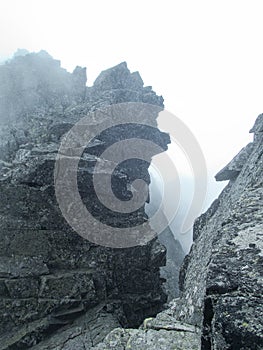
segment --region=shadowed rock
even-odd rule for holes
[[[138,73],[130,73],[125,62],[102,73],[91,88],[86,87],[86,68],[76,67],[72,74],[60,67],[60,63],[45,52],[18,56],[0,67],[0,190],[1,194],[0,213],[0,327],[1,349],[13,349],[28,348],[49,337],[38,349],[50,349],[69,339],[78,348],[85,340],[87,348],[97,343],[115,326],[139,326],[143,319],[160,311],[166,299],[159,270],[165,263],[165,248],[155,239],[135,247],[123,249],[110,248],[92,243],[76,234],[63,217],[56,199],[54,184],[54,167],[61,140],[77,121],[92,111],[122,102],[150,102],[162,110],[162,98],[156,95],[151,89],[143,87],[143,82]],[[147,230],[147,219],[143,206],[133,213],[124,217],[99,205],[92,183],[92,177],[95,172],[94,164],[100,164],[97,171],[102,177],[107,174],[109,163],[101,155],[111,144],[122,139],[133,137],[151,140],[165,150],[170,137],[157,129],[157,113],[144,113],[140,120],[147,121],[151,128],[137,127],[128,124],[110,129],[106,132],[95,136],[83,151],[79,164],[78,187],[83,200],[98,220],[107,224],[132,227],[144,222]],[[148,151],[149,162],[139,163],[134,160],[118,165],[112,177],[112,185],[115,194],[126,200],[130,197],[129,185],[138,177],[149,183],[148,167],[154,152]],[[88,132],[92,133],[92,127],[112,120],[101,113],[97,120],[90,118]],[[110,227],[101,232],[94,224],[89,233],[96,235],[110,235]],[[74,146],[71,153],[64,156],[74,160]],[[105,188],[101,185],[100,193],[105,195]],[[149,227],[148,231],[152,238],[155,234]],[[99,305],[103,305],[103,312],[95,308]],[[53,332],[59,329],[58,335],[53,338]],[[75,325],[73,321],[84,315]]]
[[[253,150],[254,144],[250,143],[245,147],[234,157],[232,161],[228,164],[219,172],[215,175],[215,177],[216,181],[220,181],[233,180],[238,176],[244,165],[247,161],[249,157]]]
[[[118,328],[110,333],[101,344],[97,345],[96,350],[117,349],[123,350],[156,349],[200,349],[209,350],[252,349],[259,350],[263,348],[263,325],[261,316],[263,312],[262,291],[262,281],[263,245],[262,241],[263,223],[263,133],[262,114],[257,120],[254,129],[255,135],[253,144],[249,146],[249,157],[242,158],[238,168],[239,175],[233,178],[210,208],[194,224],[194,241],[190,253],[185,257],[180,274],[180,281],[181,295],[169,304],[167,310],[160,313],[154,318],[147,318],[139,329],[122,329]]]

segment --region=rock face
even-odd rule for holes
[[[1,123],[0,152],[0,296],[0,349],[47,349],[54,350],[87,349],[102,350],[151,349],[258,350],[263,348],[262,262],[263,194],[262,184],[263,162],[263,115],[259,116],[253,128],[254,141],[245,148],[216,176],[218,180],[230,180],[227,186],[207,211],[196,220],[194,227],[194,243],[189,254],[185,257],[180,274],[180,297],[171,301],[165,310],[158,313],[166,300],[159,271],[165,263],[165,248],[155,239],[135,247],[123,249],[106,248],[83,239],[71,229],[61,215],[54,193],[54,164],[61,138],[80,118],[92,111],[121,102],[146,102],[162,107],[163,100],[148,87],[143,87],[143,83],[138,73],[130,73],[125,63],[101,73],[91,88],[86,88],[86,70],[79,67],[71,74],[60,68],[60,63],[44,52],[16,58],[0,68]],[[132,227],[137,222],[144,223],[146,219],[143,207],[126,219],[112,215],[98,206],[90,183],[95,161],[102,162],[101,153],[121,135],[146,136],[165,149],[170,139],[162,132],[121,126],[93,139],[80,158],[79,188],[83,201],[90,195],[96,204],[90,208],[99,219],[122,226],[128,221]],[[137,175],[149,183],[148,163],[137,163],[133,159],[130,164],[125,163],[113,174],[112,187],[120,198],[127,200],[131,194],[127,189]],[[160,239],[172,244],[170,234],[167,230]],[[156,114],[147,116],[156,127]],[[168,260],[173,258],[174,249],[168,249]]]
[[[202,324],[202,349],[261,349],[263,345],[262,331],[263,327],[261,316],[263,311],[262,298],[262,263],[263,193],[262,185],[263,161],[262,157],[263,151],[262,114],[257,120],[253,129],[254,134],[254,142],[246,147],[234,160],[236,175],[230,181],[219,197],[217,201],[213,203],[207,213],[200,217],[195,224],[195,241],[182,270],[182,285],[183,291],[182,302],[177,312],[180,319],[193,324]]]
[[[40,342],[36,349],[69,349],[73,348],[88,349],[101,341],[110,330],[116,327],[138,327],[143,319],[160,311],[166,299],[159,270],[165,263],[166,249],[155,239],[135,247],[120,249],[108,248],[89,242],[74,232],[61,215],[54,193],[54,166],[61,138],[77,121],[88,113],[113,104],[124,102],[146,102],[163,108],[163,100],[152,91],[151,87],[145,87],[138,73],[130,73],[125,62],[100,74],[92,88],[86,88],[86,69],[78,67],[71,74],[60,67],[59,61],[54,60],[45,52],[16,57],[0,67],[0,191],[1,195],[0,212],[0,349],[19,349],[28,348]],[[156,114],[144,116],[153,127],[151,132],[142,128],[135,129],[128,125],[113,129],[93,139],[81,156],[78,182],[83,201],[91,198],[93,214],[101,220],[122,226],[127,221],[131,226],[146,220],[143,206],[132,215],[122,218],[98,207],[90,184],[95,162],[103,162],[99,155],[118,138],[132,135],[152,140],[164,150],[169,142],[169,136],[157,130]],[[130,194],[126,187],[138,176],[149,183],[148,162],[138,164],[134,159],[131,163],[124,163],[113,175],[113,189],[124,201]]]
[[[219,174],[218,179],[230,179],[229,183],[207,211],[196,220],[194,227],[194,243],[189,254],[185,257],[180,274],[180,283],[181,293],[180,298],[173,300],[168,306],[167,310],[160,313],[153,319],[146,319],[140,329],[117,329],[111,332],[95,349],[125,349],[201,349],[208,350],[263,349],[263,325],[262,321],[263,307],[262,297],[263,255],[263,182],[263,115],[260,115],[251,131],[254,135],[254,142],[250,144],[225,168]]]
[[[219,173],[215,175],[216,181],[234,180],[239,174],[242,169],[244,164],[247,160],[252,152],[254,147],[254,143],[250,143],[240,151],[229,164],[226,165]]]
[[[184,260],[185,254],[181,246],[179,241],[175,239],[173,233],[168,226],[162,233],[158,235],[158,239],[166,248],[166,262],[165,266],[161,267],[161,275],[166,281],[164,284],[165,291],[168,297],[168,302],[175,298],[179,297],[180,292],[179,289],[179,282],[180,268]]]

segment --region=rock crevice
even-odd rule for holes
[[[168,309],[160,313],[153,319],[146,319],[143,326],[138,330],[129,330],[117,329],[111,332],[96,349],[104,350],[113,348],[125,350],[130,348],[134,350],[145,349],[188,349],[221,350],[248,349],[259,350],[263,348],[262,323],[263,305],[262,301],[263,251],[262,239],[263,225],[263,158],[263,120],[260,114],[250,132],[254,132],[254,141],[241,151],[217,176],[218,180],[230,180],[228,184],[206,213],[202,214],[196,221],[194,225],[194,242],[189,254],[185,258],[181,268],[180,277],[181,296],[175,299],[168,305]]]

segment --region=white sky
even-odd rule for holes
[[[139,71],[146,85],[152,85],[156,92],[163,95],[166,108],[183,120],[197,137],[205,155],[210,177],[222,168],[251,138],[248,132],[258,114],[263,113],[263,49],[262,45],[263,29],[263,0],[197,0],[157,0],[121,0],[76,0],[72,1],[48,0],[0,0],[0,59],[10,56],[19,48],[25,48],[31,51],[47,50],[54,58],[60,59],[63,67],[71,71],[77,65],[87,66],[88,86],[102,70],[126,60],[131,71]],[[211,182],[209,188],[216,191],[220,188]]]

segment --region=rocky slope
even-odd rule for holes
[[[160,277],[160,266],[165,265],[165,248],[155,238],[138,246],[122,249],[117,249],[101,246],[84,239],[74,232],[62,216],[55,197],[54,180],[54,166],[62,136],[79,120],[90,112],[121,102],[145,102],[163,108],[163,100],[152,91],[151,87],[144,87],[139,73],[130,73],[125,62],[101,73],[91,88],[86,87],[86,69],[78,67],[71,74],[60,67],[60,63],[43,51],[37,54],[29,54],[23,57],[18,56],[0,67],[0,191],[1,195],[0,214],[0,349],[18,349],[29,348],[43,340],[39,348],[70,348],[67,339],[78,349],[87,349],[101,341],[110,330],[118,326],[138,327],[143,319],[160,311],[166,299],[162,286],[163,281]],[[98,219],[111,225],[130,226],[145,222],[145,227],[153,237],[154,233],[148,226],[143,206],[130,215],[120,215],[99,206],[94,189],[91,185],[95,163],[104,163],[101,155],[112,143],[131,136],[151,140],[165,150],[169,141],[169,136],[157,130],[156,116],[154,112],[140,116],[140,122],[146,121],[153,127],[147,129],[127,124],[95,136],[82,153],[79,165],[78,186],[83,202],[92,203],[89,209]],[[139,163],[132,159],[130,163],[123,163],[113,174],[113,190],[123,200],[127,200],[131,194],[126,188],[138,177],[149,183],[148,165],[153,154],[149,154],[148,162]],[[111,116],[104,114],[102,119],[91,120],[89,131],[98,124],[110,120]],[[93,226],[94,235],[97,229]],[[56,330],[58,336],[53,336]]]
[[[121,102],[146,102],[162,107],[163,101],[149,87],[145,87],[138,73],[131,74],[124,63],[102,73],[91,88],[86,88],[86,71],[78,66],[71,75],[45,52],[16,58],[0,68],[0,122],[0,178],[1,195],[0,210],[0,349],[35,349],[68,350],[72,349],[119,350],[176,349],[180,350],[263,349],[262,324],[262,261],[263,192],[262,188],[263,148],[263,114],[258,117],[252,131],[255,140],[246,147],[223,169],[215,176],[218,181],[230,180],[219,197],[194,225],[194,244],[184,260],[180,273],[180,297],[171,301],[166,310],[159,312],[166,299],[162,286],[159,270],[165,263],[166,249],[155,239],[140,246],[123,249],[106,248],[87,241],[76,234],[62,217],[54,193],[53,177],[54,163],[62,136],[82,117],[88,113]],[[130,135],[134,130],[122,128],[99,136],[86,148],[81,159],[79,188],[84,202],[89,194],[95,200],[90,181],[95,159],[100,161],[101,152],[110,145],[117,135]],[[121,199],[129,198],[130,192],[124,190],[138,175],[149,183],[148,164],[123,164],[114,175],[113,188]],[[131,226],[145,220],[144,207],[125,219],[102,210],[96,205],[89,209],[100,219],[123,225],[128,221]],[[157,131],[147,135],[164,149],[169,141],[167,136]],[[177,248],[167,230],[159,239],[168,242],[168,261],[174,259],[172,247]],[[156,114],[147,115],[147,121],[156,127]],[[134,132],[140,137],[145,136],[145,130],[139,128]],[[172,278],[166,287],[174,285]],[[171,263],[166,273],[170,274]]]
[[[182,302],[177,313],[180,319],[195,324],[202,325],[202,349],[261,349],[263,345],[262,331],[263,327],[261,315],[263,311],[262,296],[262,278],[263,274],[262,263],[263,193],[262,183],[263,163],[263,115],[260,115],[251,131],[254,135],[254,142],[246,147],[221,171],[216,175],[217,179],[230,180],[228,184],[219,197],[212,205],[208,212],[199,218],[195,224],[195,242],[189,256],[185,261],[181,279],[183,292]]]
[[[254,141],[246,147],[221,171],[215,176],[219,180],[229,180],[228,184],[219,197],[204,214],[196,220],[194,227],[194,243],[189,254],[184,260],[180,276],[181,297],[171,302],[168,309],[158,314],[156,318],[146,319],[140,329],[125,329],[118,328],[111,332],[102,343],[95,347],[96,350],[116,349],[120,350],[131,349],[135,350],[172,349],[187,349],[222,350],[251,349],[256,350],[263,349],[263,325],[262,321],[263,307],[262,295],[263,271],[263,189],[262,185],[263,177],[263,115],[261,114],[257,119],[255,124],[251,131],[254,135]]]

